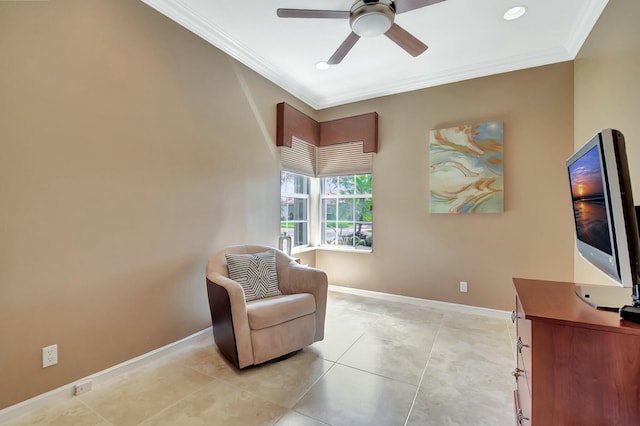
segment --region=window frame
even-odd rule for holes
[[[309,247],[311,235],[310,216],[311,211],[310,207],[311,199],[311,177],[298,173],[281,170],[280,175],[280,228],[279,235],[281,236],[291,236],[291,248],[293,250]],[[306,210],[305,214],[306,220],[296,219],[291,219],[282,217],[283,198],[302,199],[306,201]],[[306,183],[307,193],[291,192],[283,192],[285,179],[284,178],[284,174],[288,174],[306,179]],[[306,233],[304,239],[305,243],[296,245],[295,234],[295,224],[305,224]],[[288,224],[290,223],[294,224],[294,233],[292,236],[283,232],[283,228],[289,230]],[[283,227],[283,223],[287,225],[286,228]]]
[[[319,190],[320,193],[318,230],[320,235],[320,247],[345,250],[352,250],[362,252],[373,252],[373,173],[357,173],[348,175],[320,177]],[[333,244],[326,241],[327,234],[326,229],[327,224],[332,222],[337,223],[344,222],[349,223],[348,229],[353,229],[351,244]],[[327,179],[336,179],[339,181],[344,178],[353,178],[353,193],[342,194],[339,192],[336,194],[326,194],[325,187]],[[357,203],[353,200],[362,200],[370,200],[370,221],[360,220],[356,217]],[[368,226],[370,238],[369,245],[356,243],[356,239],[352,237],[356,234],[356,230],[359,225],[361,234],[363,225]],[[369,193],[357,193],[357,187],[356,178],[359,176],[370,176],[370,184],[371,188]],[[352,206],[351,216],[351,220],[343,220],[339,218],[341,200],[349,200]],[[327,218],[327,213],[325,200],[335,200],[335,219],[331,220]]]

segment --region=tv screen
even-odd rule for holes
[[[607,205],[605,197],[602,164],[599,146],[593,146],[584,154],[576,159],[569,167],[569,172],[576,229],[576,235],[579,240],[609,255],[612,255],[611,237],[611,224],[608,218]]]
[[[567,164],[574,216],[576,243],[580,255],[620,285],[624,287],[634,287],[634,295],[637,295],[639,253],[638,242],[638,228],[630,181],[624,138],[618,130],[606,129],[599,132],[567,160]]]

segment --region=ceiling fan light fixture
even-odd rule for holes
[[[331,67],[330,66],[326,61],[320,61],[315,64],[315,66],[317,69],[322,71],[327,70]]]
[[[362,0],[356,2],[353,6],[351,11],[350,22],[351,28],[354,33],[361,37],[375,37],[384,34],[390,29],[394,22],[395,14],[391,1],[381,0],[375,3],[368,3]]]
[[[351,31],[337,49],[325,63],[316,63],[316,67],[320,70],[326,70],[330,66],[339,64],[362,37],[374,37],[384,35],[414,58],[427,50],[428,46],[394,22],[396,13],[403,13],[428,6],[446,0],[356,0],[349,10],[282,9],[277,9],[277,16],[283,18],[343,19],[349,19]]]
[[[517,19],[523,16],[527,11],[527,7],[525,6],[514,6],[506,11],[503,16],[504,19],[508,21]]]

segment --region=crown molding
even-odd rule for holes
[[[570,53],[571,59],[575,59],[585,41],[607,5],[609,0],[601,0],[599,1],[593,1],[585,2],[584,7],[586,9],[582,15],[584,17],[572,30],[567,38],[565,45],[566,50]]]
[[[426,76],[392,83],[385,85],[379,85],[373,89],[359,88],[355,90],[342,93],[338,96],[321,98],[320,108],[327,108],[364,100],[418,90],[451,83],[540,66],[572,60],[571,54],[562,48],[556,48],[524,55],[518,55],[495,61],[489,61],[470,67],[462,67],[446,70],[439,73],[432,73]]]
[[[218,26],[209,22],[204,19],[180,0],[140,0],[150,7],[161,13],[216,47],[230,56],[253,70],[315,109],[317,109],[320,103],[302,87],[283,77],[284,72],[278,69],[244,44],[240,43]]]
[[[437,73],[432,73],[415,78],[368,86],[356,86],[351,90],[343,91],[335,95],[325,95],[286,78],[286,71],[262,57],[249,47],[240,43],[218,26],[205,20],[194,11],[182,0],[141,0],[146,4],[168,17],[291,94],[314,109],[318,110],[379,97],[397,94],[471,79],[566,61],[573,60],[602,12],[607,4],[608,0],[592,0],[585,2],[585,10],[581,12],[584,17],[571,31],[562,47],[520,55],[447,70]]]

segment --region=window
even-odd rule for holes
[[[302,246],[308,244],[309,190],[309,178],[305,176],[283,171],[281,173],[281,235],[286,235],[292,237],[292,247]]]
[[[372,249],[372,195],[371,174],[330,177],[321,178],[321,243],[341,247],[351,247],[357,249]]]

